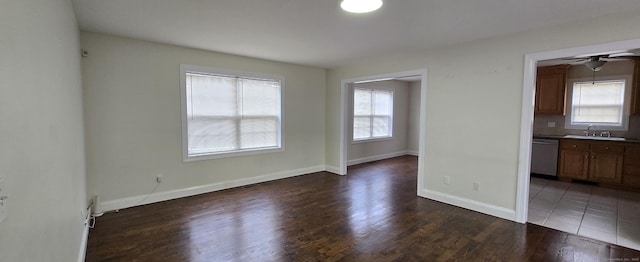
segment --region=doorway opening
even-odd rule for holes
[[[571,215],[573,210],[558,210],[567,204],[562,202],[566,198],[584,197],[588,199],[583,203],[573,202],[568,209],[579,205],[582,212],[578,218],[577,216],[575,226],[565,220],[570,229],[564,231],[610,242],[607,238],[599,238],[594,235],[589,235],[589,231],[596,232],[587,226],[582,234],[582,228],[590,223],[607,226],[596,219],[605,218],[601,215],[592,221],[585,221],[589,216],[591,202],[604,202],[601,196],[606,191],[614,195],[612,203],[617,202],[616,196],[626,193],[618,193],[611,190],[586,185],[539,178],[530,178],[531,172],[539,173],[540,168],[537,163],[532,163],[532,157],[537,158],[535,151],[539,150],[533,144],[540,141],[533,140],[534,134],[539,138],[544,138],[544,135],[556,135],[560,140],[564,135],[577,137],[584,136],[582,132],[588,128],[571,130],[571,126],[567,121],[571,115],[547,116],[534,115],[537,99],[542,94],[536,94],[536,72],[538,66],[546,66],[560,64],[562,59],[578,57],[588,57],[636,49],[640,46],[640,39],[630,40],[530,54],[525,55],[525,63],[522,104],[522,113],[516,211],[516,221],[522,223],[528,222],[545,226],[547,222],[551,222],[548,227],[556,228],[561,227],[560,219],[552,220],[554,213]],[[587,68],[581,64],[568,72],[567,100],[571,102],[573,82],[579,82],[578,71]],[[538,202],[533,201],[541,197],[545,201],[551,201],[553,208],[541,224]],[[620,212],[613,212],[613,240],[617,239],[615,233],[616,221],[620,219]],[[596,74],[583,81],[596,83],[598,79]],[[597,233],[601,235],[605,231],[602,227]],[[565,170],[560,165],[556,171]],[[555,192],[560,194],[556,197],[551,196]],[[613,67],[615,62],[609,62],[609,66]],[[554,172],[550,177],[556,178]],[[621,231],[619,224],[617,234]],[[557,134],[551,129],[556,129]],[[616,243],[622,245],[627,246],[623,243]],[[553,202],[554,198],[558,202]],[[572,132],[576,132],[575,136]]]
[[[414,99],[414,104],[413,109],[399,107],[404,114],[413,110],[415,115],[408,115],[396,118],[405,118],[406,123],[404,129],[415,128],[417,143],[417,148],[409,149],[404,149],[405,153],[417,155],[418,159],[417,191],[419,196],[423,187],[424,175],[425,134],[426,112],[426,85],[427,69],[414,70],[385,74],[361,77],[342,80],[341,84],[340,151],[339,175],[347,175],[347,165],[382,159],[388,157],[398,156],[400,151],[375,154],[371,156],[358,156],[357,152],[351,154],[351,161],[349,161],[349,148],[354,145],[351,149],[363,146],[353,139],[354,135],[353,130],[353,99],[354,87],[360,88],[364,91],[369,90],[380,90],[393,91],[388,87],[394,85],[405,89],[397,89],[405,98],[406,103],[409,103],[409,93],[419,94],[419,99]],[[386,140],[382,138],[372,142],[393,143],[392,139]],[[391,130],[392,134],[398,136],[407,136],[407,132],[405,131],[395,133]],[[407,126],[410,120],[412,126]],[[387,86],[387,88],[379,88],[382,86]],[[409,138],[400,140],[406,141]],[[416,100],[419,105],[415,105]],[[418,90],[411,90],[413,88]]]

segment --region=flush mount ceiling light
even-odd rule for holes
[[[343,0],[340,5],[342,9],[348,12],[355,13],[366,13],[374,11],[380,8],[383,4],[382,0]]]

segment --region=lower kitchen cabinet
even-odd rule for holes
[[[624,186],[640,188],[640,145],[629,145],[625,147],[624,160],[622,180],[622,183]]]
[[[560,140],[559,165],[559,177],[583,180],[588,180],[589,170],[589,154],[590,144],[588,143],[569,140]]]
[[[622,182],[624,150],[624,145],[611,143],[595,142],[587,142],[572,140],[560,140],[559,177],[612,184],[619,184]]]
[[[590,169],[589,174],[589,179],[598,182],[619,184],[621,182],[623,166],[624,146],[612,144],[592,144],[590,155],[591,157],[589,165]]]

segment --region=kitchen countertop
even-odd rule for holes
[[[572,140],[589,141],[614,142],[612,143],[639,143],[640,145],[640,139],[625,139],[624,141],[606,140],[598,140],[594,139],[592,140],[587,138],[583,139],[575,138],[567,138],[566,139],[564,135],[533,135],[533,138],[546,139],[552,139],[561,140],[568,139]]]

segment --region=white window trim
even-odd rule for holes
[[[377,142],[391,140],[394,138],[390,136],[387,137],[377,137],[373,138],[357,139],[357,140],[355,139],[350,143],[354,144],[364,143],[373,142]]]
[[[598,130],[619,131],[628,131],[629,118],[630,114],[630,107],[632,76],[630,75],[612,75],[608,76],[596,76],[594,81],[610,81],[621,80],[625,81],[624,94],[624,100],[622,118],[622,125],[610,125],[596,124],[592,125]],[[566,111],[565,122],[565,129],[582,130],[586,130],[590,124],[573,124],[571,123],[573,91],[574,83],[579,82],[586,82],[593,81],[595,78],[577,78],[573,79],[569,79],[567,83],[566,101],[565,106]]]
[[[367,87],[353,87],[352,92],[352,102],[351,100],[352,105],[351,112],[352,126],[351,135],[350,133],[352,139],[351,143],[354,144],[370,142],[375,142],[393,139],[394,121],[395,97],[395,90],[387,88]],[[354,123],[355,115],[355,111],[353,107],[355,106],[355,90],[359,89],[363,90],[387,92],[391,92],[391,101],[392,103],[391,107],[390,122],[390,126],[389,135],[387,136],[374,137],[362,138],[359,139],[353,138],[354,129],[355,129]]]
[[[226,69],[180,64],[180,83],[181,105],[182,133],[182,152],[183,162],[189,162],[224,158],[253,155],[277,152],[284,152],[284,139],[285,135],[284,128],[284,94],[285,80],[283,76],[268,74],[264,74],[240,71]],[[279,147],[274,147],[236,150],[229,152],[224,152],[210,153],[193,156],[189,156],[188,149],[188,129],[186,89],[186,73],[199,73],[229,76],[236,76],[249,78],[266,79],[271,79],[280,81],[280,120],[278,128],[280,131],[280,135],[278,138]]]

